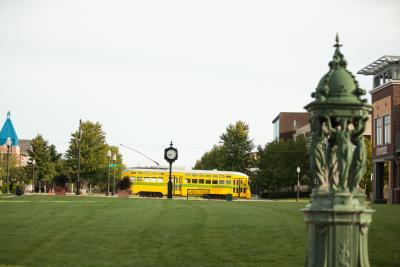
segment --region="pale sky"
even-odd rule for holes
[[[193,167],[196,161],[218,141],[228,124],[243,120],[250,124],[250,135],[256,145],[270,142],[272,138],[272,120],[281,111],[291,112],[303,111],[303,107],[312,100],[310,96],[320,79],[328,70],[328,62],[332,59],[334,39],[338,31],[342,45],[342,51],[349,63],[348,68],[354,73],[384,55],[400,55],[400,0],[316,1],[281,0],[277,1],[161,0],[131,1],[38,0],[26,1],[0,1],[0,124],[4,121],[9,110],[19,138],[30,139],[40,133],[62,153],[67,149],[71,132],[77,130],[79,119],[101,122],[110,145],[125,144],[134,148],[163,164],[167,164],[163,158],[163,151],[172,139],[179,152],[179,159],[174,165]],[[132,151],[120,147],[126,166],[153,165],[150,161]],[[371,90],[372,77],[356,75],[363,89]]]

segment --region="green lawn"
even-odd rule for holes
[[[241,202],[144,199],[119,199],[80,197],[35,197],[5,198],[0,196],[0,265],[37,266],[200,266],[303,266],[307,238],[306,227],[300,210],[306,203],[284,202]],[[370,233],[370,260],[372,266],[400,266],[400,206],[374,205],[375,212]]]

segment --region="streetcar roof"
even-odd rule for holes
[[[172,172],[180,172],[190,174],[208,174],[227,175],[239,175],[248,178],[248,175],[245,174],[240,172],[230,171],[222,171],[214,170],[216,171],[208,170],[190,170],[174,169],[173,167]],[[124,170],[125,172],[132,171],[154,172],[166,171],[170,171],[168,167],[147,168],[139,167],[138,168],[134,167],[132,168],[128,168]]]

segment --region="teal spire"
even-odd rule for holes
[[[7,118],[0,132],[0,145],[4,145],[5,144],[8,137],[10,138],[12,142],[12,146],[18,146],[19,144],[19,140],[18,138],[12,122],[10,118],[11,114],[9,111],[7,114]]]

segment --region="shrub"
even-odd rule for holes
[[[7,186],[6,182],[3,182],[1,189],[2,194],[3,193],[7,193]]]
[[[129,177],[125,176],[124,178],[119,181],[117,186],[119,190],[126,190],[130,189],[131,185],[131,181],[130,181]]]
[[[297,192],[263,192],[261,196],[262,198],[273,199],[294,198],[298,197],[297,196]],[[299,197],[302,198],[307,198],[310,196],[311,192],[299,192]]]
[[[53,180],[55,186],[60,187],[66,187],[66,185],[68,181],[68,179],[66,175],[65,174],[61,174],[59,175],[54,177]]]
[[[15,194],[18,196],[20,196],[24,194],[23,187],[22,185],[16,185],[15,190]]]

